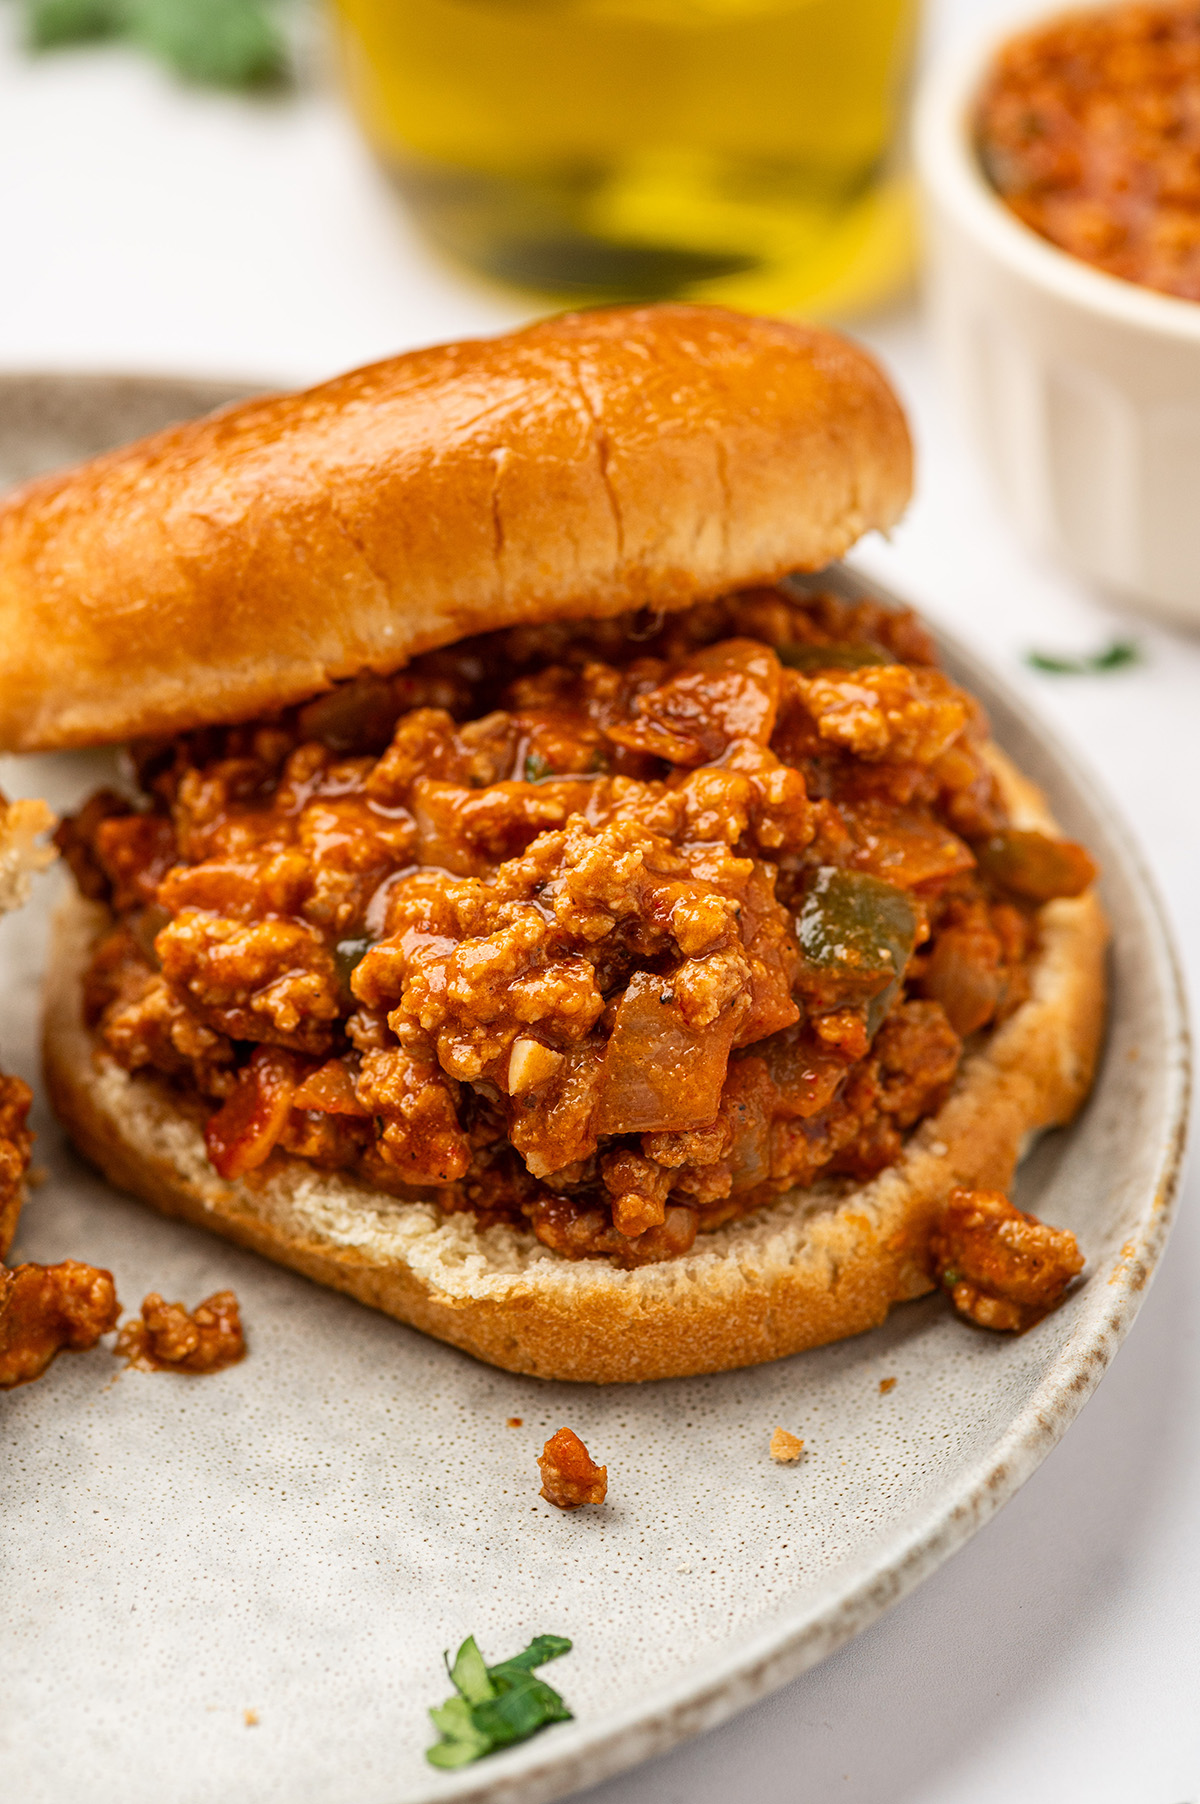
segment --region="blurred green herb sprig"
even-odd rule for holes
[[[1130,640],[1115,640],[1096,653],[1072,656],[1049,653],[1034,649],[1026,653],[1025,661],[1030,667],[1047,674],[1071,675],[1103,674],[1143,662],[1139,644]]]
[[[288,45],[279,23],[275,0],[19,0],[27,45],[40,51],[91,42],[122,41],[144,49],[183,79],[197,84],[236,89],[281,87],[289,80]]]
[[[523,1652],[494,1666],[487,1667],[473,1637],[468,1637],[460,1647],[452,1665],[446,1655],[447,1667],[456,1695],[429,1713],[441,1739],[427,1750],[426,1759],[437,1768],[458,1768],[501,1748],[523,1741],[552,1723],[571,1720],[572,1714],[556,1691],[535,1675],[534,1668],[569,1652],[573,1643],[561,1636],[543,1635],[536,1637]]]

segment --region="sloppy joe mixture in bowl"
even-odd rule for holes
[[[1194,0],[1129,1],[1071,13],[1038,23],[1004,44],[992,60],[977,105],[975,128],[982,169],[1006,206],[1044,239],[1110,275],[1194,302],[1200,299],[1200,3]]]
[[[526,1226],[558,1254],[634,1266],[678,1257],[703,1233],[822,1178],[866,1179],[896,1161],[907,1133],[946,1099],[967,1043],[1005,1019],[1026,998],[1040,904],[1085,891],[1095,872],[1081,847],[1013,826],[991,770],[982,708],[938,668],[931,641],[914,615],[827,594],[758,588],[678,613],[515,628],[423,656],[393,678],[363,677],[275,718],[135,747],[130,794],[98,793],[59,833],[82,889],[113,909],[85,981],[87,1018],[120,1066],[162,1076],[203,1127],[210,1163],[226,1179],[267,1171],[282,1157],[357,1174],[376,1189]]]
[[[926,214],[928,290],[934,333],[956,405],[961,406],[1012,512],[1030,541],[1065,558],[1104,591],[1192,626],[1200,622],[1200,515],[1194,505],[1200,424],[1200,9],[1197,0],[1119,1],[1066,12],[1040,7],[1017,25],[953,47],[929,71],[917,107],[916,149]]]

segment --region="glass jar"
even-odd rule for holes
[[[895,153],[914,32],[916,0],[335,0],[350,96],[370,140],[425,228],[440,246],[487,276],[573,300],[687,297],[781,310],[844,311],[876,302],[903,282],[911,260],[910,195]]]

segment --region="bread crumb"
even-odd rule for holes
[[[799,1459],[804,1449],[804,1441],[777,1425],[772,1434],[769,1445],[770,1456],[776,1463],[794,1463]]]
[[[244,1712],[244,1726],[249,1727],[258,1726],[260,1721],[257,1711],[247,1708]]]
[[[31,875],[44,869],[58,856],[53,846],[38,843],[38,836],[57,825],[56,818],[41,799],[25,799],[10,803],[0,793],[0,914],[16,908],[28,899]]]
[[[948,1152],[948,1146],[943,1142],[938,1140],[930,1142],[929,1150],[932,1155],[938,1158],[942,1158],[946,1156]]]
[[[879,1383],[879,1392],[883,1395],[889,1394],[895,1387],[898,1381],[895,1376],[881,1379]]]
[[[523,1418],[518,1416],[511,1416],[506,1419],[506,1426],[510,1428],[518,1428],[523,1426]]]

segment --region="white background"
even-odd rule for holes
[[[1078,1424],[1018,1498],[949,1565],[842,1653],[722,1729],[587,1795],[589,1804],[722,1804],[729,1799],[827,1804],[1195,1804],[1200,1797],[1200,1284],[1196,1183],[1189,1184],[1166,1263],[1127,1346]],[[329,90],[269,103],[188,93],[124,52],[70,52],[31,62],[17,50],[12,4],[0,0],[0,368],[152,370],[297,382],[418,343],[506,326],[529,309],[438,264],[416,239]],[[985,650],[1082,752],[1135,823],[1175,918],[1194,986],[1200,961],[1200,645],[1126,617],[1014,540],[956,427],[915,307],[859,327],[888,363],[912,411],[921,457],[918,502],[893,544],[868,547],[863,559],[896,587]],[[1134,629],[1147,655],[1141,669],[1104,678],[1038,678],[1020,663],[1027,647],[1091,648]],[[929,25],[935,41],[1012,10],[1011,0],[942,0]]]

